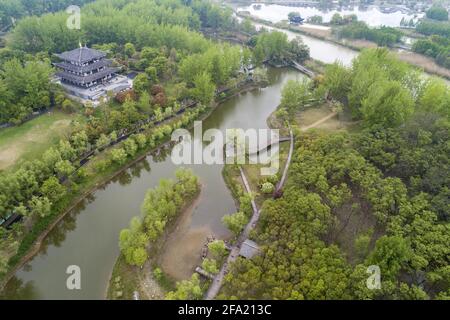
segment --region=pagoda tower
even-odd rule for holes
[[[60,62],[53,64],[61,70],[55,74],[61,79],[61,83],[67,84],[82,88],[90,88],[105,82],[114,77],[118,69],[110,67],[111,61],[105,58],[106,54],[100,51],[86,47],[80,46],[79,48],[59,54],[54,54],[62,61]]]

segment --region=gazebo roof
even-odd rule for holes
[[[97,50],[89,48],[85,46],[86,47],[81,47],[70,51],[64,52],[60,54],[56,54],[56,56],[63,60],[68,61],[83,63],[96,59],[102,58],[106,56],[104,52]]]
[[[247,239],[248,240],[245,240],[241,246],[241,248],[239,254],[244,257],[248,259],[250,259],[254,256],[258,254],[259,254],[260,250],[258,244],[251,240]]]

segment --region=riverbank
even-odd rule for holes
[[[160,267],[161,253],[163,252],[167,242],[183,220],[188,219],[201,198],[202,192],[204,186],[200,183],[198,186],[198,191],[192,198],[186,199],[184,205],[179,211],[177,218],[170,222],[163,234],[149,251],[149,258],[145,265],[141,268],[127,264],[123,255],[119,255],[113,269],[106,292],[106,299],[113,300],[131,300],[136,299],[136,291],[140,300],[159,300],[164,299],[166,293],[174,289],[174,279],[164,271],[166,270]]]
[[[339,45],[356,51],[360,51],[364,49],[377,47],[376,43],[370,41],[364,40],[342,39],[338,39],[333,36],[331,30],[327,30],[317,29],[309,27],[288,25],[287,23],[278,23],[274,24],[269,21],[247,14],[236,12],[236,15],[242,18],[248,18],[255,22],[269,27],[281,29],[307,36]],[[438,76],[450,80],[450,70],[438,65],[433,59],[417,53],[396,49],[388,48],[389,50],[397,55],[399,59],[421,69],[429,74]]]
[[[44,241],[52,230],[76,207],[80,204],[87,198],[93,195],[98,189],[102,189],[105,186],[113,179],[121,174],[126,170],[147,157],[151,153],[159,150],[168,143],[170,136],[157,146],[152,148],[149,147],[136,154],[136,156],[124,165],[112,165],[102,172],[98,172],[95,167],[94,162],[104,156],[104,152],[97,155],[89,162],[89,169],[92,175],[75,189],[70,192],[65,200],[55,209],[55,213],[45,219],[30,233],[26,234],[26,242],[23,246],[28,246],[26,250],[22,249],[17,259],[4,276],[0,285],[2,291],[7,283],[23,265],[32,259],[40,250]],[[224,98],[220,99],[220,102],[213,103],[211,107],[205,112],[196,120],[204,120],[209,117],[214,110],[224,101],[233,97],[242,92],[250,91],[265,84],[250,82],[252,83],[244,83],[240,88],[235,88]],[[177,121],[177,117],[170,121]],[[187,127],[192,128],[192,123]]]

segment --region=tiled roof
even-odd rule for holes
[[[247,239],[248,240],[245,240],[241,246],[239,254],[244,257],[248,259],[250,259],[254,256],[260,252],[260,250],[258,244],[251,240]]]
[[[84,63],[92,60],[102,58],[106,56],[104,52],[86,47],[81,47],[70,51],[64,52],[60,54],[56,54],[56,56],[63,60],[76,62],[80,63]]]
[[[79,66],[69,63],[66,62],[54,63],[55,66],[65,70],[68,70],[73,72],[82,73],[86,73],[97,69],[105,66],[109,66],[111,64],[111,60],[106,59],[102,59],[102,60],[96,62],[85,66]]]
[[[108,67],[96,73],[91,74],[86,76],[81,76],[74,74],[68,72],[62,71],[56,73],[57,76],[62,78],[68,80],[81,84],[88,83],[95,81],[104,77],[110,74],[112,74],[118,71],[118,70],[119,69],[115,68]]]

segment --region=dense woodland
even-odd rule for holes
[[[342,27],[338,29],[337,33],[339,37],[345,38],[356,39],[363,39],[375,42],[380,46],[391,46],[400,41],[402,34],[402,32],[394,28],[382,26],[378,28],[371,28],[365,23],[361,21],[356,21]]]
[[[450,93],[445,83],[438,80],[421,80],[413,69],[399,61],[385,50],[377,49],[362,52],[349,69],[334,63],[328,67],[320,84],[309,83],[311,90],[322,92],[327,91],[332,98],[342,104],[344,111],[351,113],[354,119],[361,121],[361,130],[356,133],[327,134],[318,132],[298,133],[296,147],[288,185],[281,199],[265,201],[262,211],[262,218],[253,237],[263,248],[262,255],[251,260],[239,258],[226,280],[220,298],[263,299],[426,299],[431,298],[448,299],[450,294],[449,252],[450,231],[449,214],[449,117]],[[381,270],[381,290],[369,290],[366,286],[369,265],[378,265]],[[299,98],[284,95],[285,100]]]
[[[0,31],[6,30],[14,25],[21,18],[33,15],[38,16],[47,13],[61,11],[72,5],[80,6],[94,0],[54,0],[50,1],[46,0],[3,0],[0,4]]]
[[[419,39],[413,44],[413,51],[429,56],[435,59],[437,63],[447,68],[450,68],[450,24],[448,21],[448,13],[445,8],[438,6],[432,6],[426,13],[427,19],[422,20],[416,27],[417,32],[427,36],[427,37]]]
[[[437,5],[435,4],[426,11],[426,17],[430,19],[441,21],[448,21],[449,19],[448,13],[446,9],[440,5]]]
[[[10,122],[15,124],[23,122],[31,112],[54,106],[60,107],[63,103],[57,98],[58,92],[52,87],[48,76],[51,72],[50,62],[53,54],[75,48],[82,42],[99,49],[106,50],[120,62],[122,67],[146,72],[148,81],[155,83],[156,76],[168,80],[179,72],[188,88],[196,81],[206,83],[210,77],[216,87],[223,85],[240,66],[240,49],[235,47],[215,45],[197,32],[202,28],[218,28],[223,31],[240,29],[238,22],[231,17],[231,12],[203,1],[193,1],[189,7],[177,0],[161,2],[145,0],[126,1],[114,0],[100,0],[82,7],[83,22],[81,30],[71,30],[65,27],[67,16],[65,12],[45,15],[41,17],[27,17],[22,19],[12,33],[8,47],[0,51],[0,92],[5,93],[0,99],[0,123]],[[269,59],[276,61],[294,59],[301,61],[309,57],[309,49],[297,40],[289,42],[283,33],[272,33],[252,39],[251,45],[256,46],[255,51],[256,63]],[[244,63],[250,64],[252,56],[247,49],[242,52]],[[138,90],[147,84],[142,75],[138,82]],[[10,70],[19,70],[13,76]],[[209,86],[210,93],[214,90],[214,86]],[[17,100],[16,96],[21,96],[23,101]],[[205,102],[206,97],[201,97],[200,101]]]

